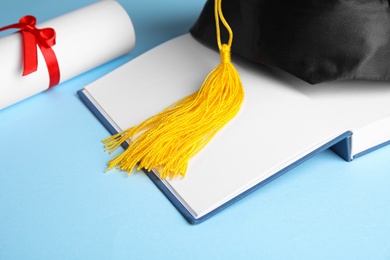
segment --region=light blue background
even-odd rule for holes
[[[203,7],[205,0],[119,0],[133,20],[137,36],[137,46],[130,54],[8,108],[0,112],[0,259],[390,259],[390,145],[350,163],[344,161],[330,151],[323,152],[203,223],[195,226],[189,225],[149,179],[141,172],[134,172],[130,177],[116,170],[104,174],[105,164],[110,156],[104,153],[100,141],[109,134],[80,101],[75,93],[85,85],[160,43],[188,31]],[[0,3],[0,26],[17,22],[22,15],[31,14],[38,18],[38,23],[94,2],[93,0],[68,0],[64,1],[42,0],[8,0]]]

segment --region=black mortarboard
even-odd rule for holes
[[[390,80],[390,9],[388,0],[252,0],[224,0],[222,6],[226,18],[235,34],[231,51],[249,60],[259,63],[276,67],[292,74],[312,84],[328,81],[351,79]],[[216,46],[213,10],[213,0],[208,0],[198,20],[191,30],[192,36],[209,45]]]

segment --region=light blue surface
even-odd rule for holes
[[[137,45],[132,53],[115,61],[1,111],[0,120],[0,259],[390,259],[390,145],[350,163],[344,161],[330,151],[323,152],[198,226],[190,226],[147,177],[140,171],[129,176],[114,170],[104,175],[105,163],[111,157],[103,152],[100,140],[109,134],[105,129],[84,106],[75,93],[86,84],[162,42],[187,31],[196,19],[204,4],[204,0],[167,0],[163,1],[147,0],[121,0],[121,4],[126,8],[133,20],[137,36]],[[49,1],[9,0],[0,4],[0,25],[12,24],[25,14],[33,14],[42,22],[95,1],[91,0]]]

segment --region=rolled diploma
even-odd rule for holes
[[[101,1],[37,25],[36,28],[40,29],[50,27],[56,31],[56,44],[52,47],[56,55],[59,64],[60,72],[60,83],[83,73],[129,52],[135,46],[135,35],[133,25],[127,13],[120,4],[115,1]],[[26,76],[22,76],[23,65],[22,48],[22,38],[20,33],[14,33],[0,39],[0,109],[4,108],[8,106],[49,88],[49,76],[46,63],[38,46],[37,45],[38,63],[38,70]],[[39,23],[39,17],[37,19]]]

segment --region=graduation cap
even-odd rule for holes
[[[303,80],[312,84],[335,80],[354,79],[385,80],[390,79],[390,9],[388,0],[272,0],[225,0],[222,6],[225,16],[233,30],[235,38],[231,51],[251,61],[276,67],[290,73]],[[213,14],[212,1],[207,2],[198,20],[191,30],[193,36],[208,45],[215,46],[214,25],[212,18]],[[223,32],[222,37],[226,37]]]
[[[104,140],[106,151],[112,152],[123,143],[127,141],[129,145],[125,151],[108,163],[108,170],[117,167],[130,173],[135,166],[148,170],[156,169],[162,178],[185,177],[189,159],[203,148],[220,129],[224,126],[238,113],[244,98],[243,88],[238,74],[230,60],[230,51],[252,61],[280,68],[310,83],[317,83],[326,81],[346,79],[388,79],[390,75],[390,15],[387,1],[373,0],[360,1],[356,0],[321,1],[311,0],[292,1],[286,0],[223,0],[208,0],[198,20],[191,30],[193,36],[203,42],[220,50],[221,62],[207,77],[198,91],[178,101],[156,115],[149,118],[137,125]]]

